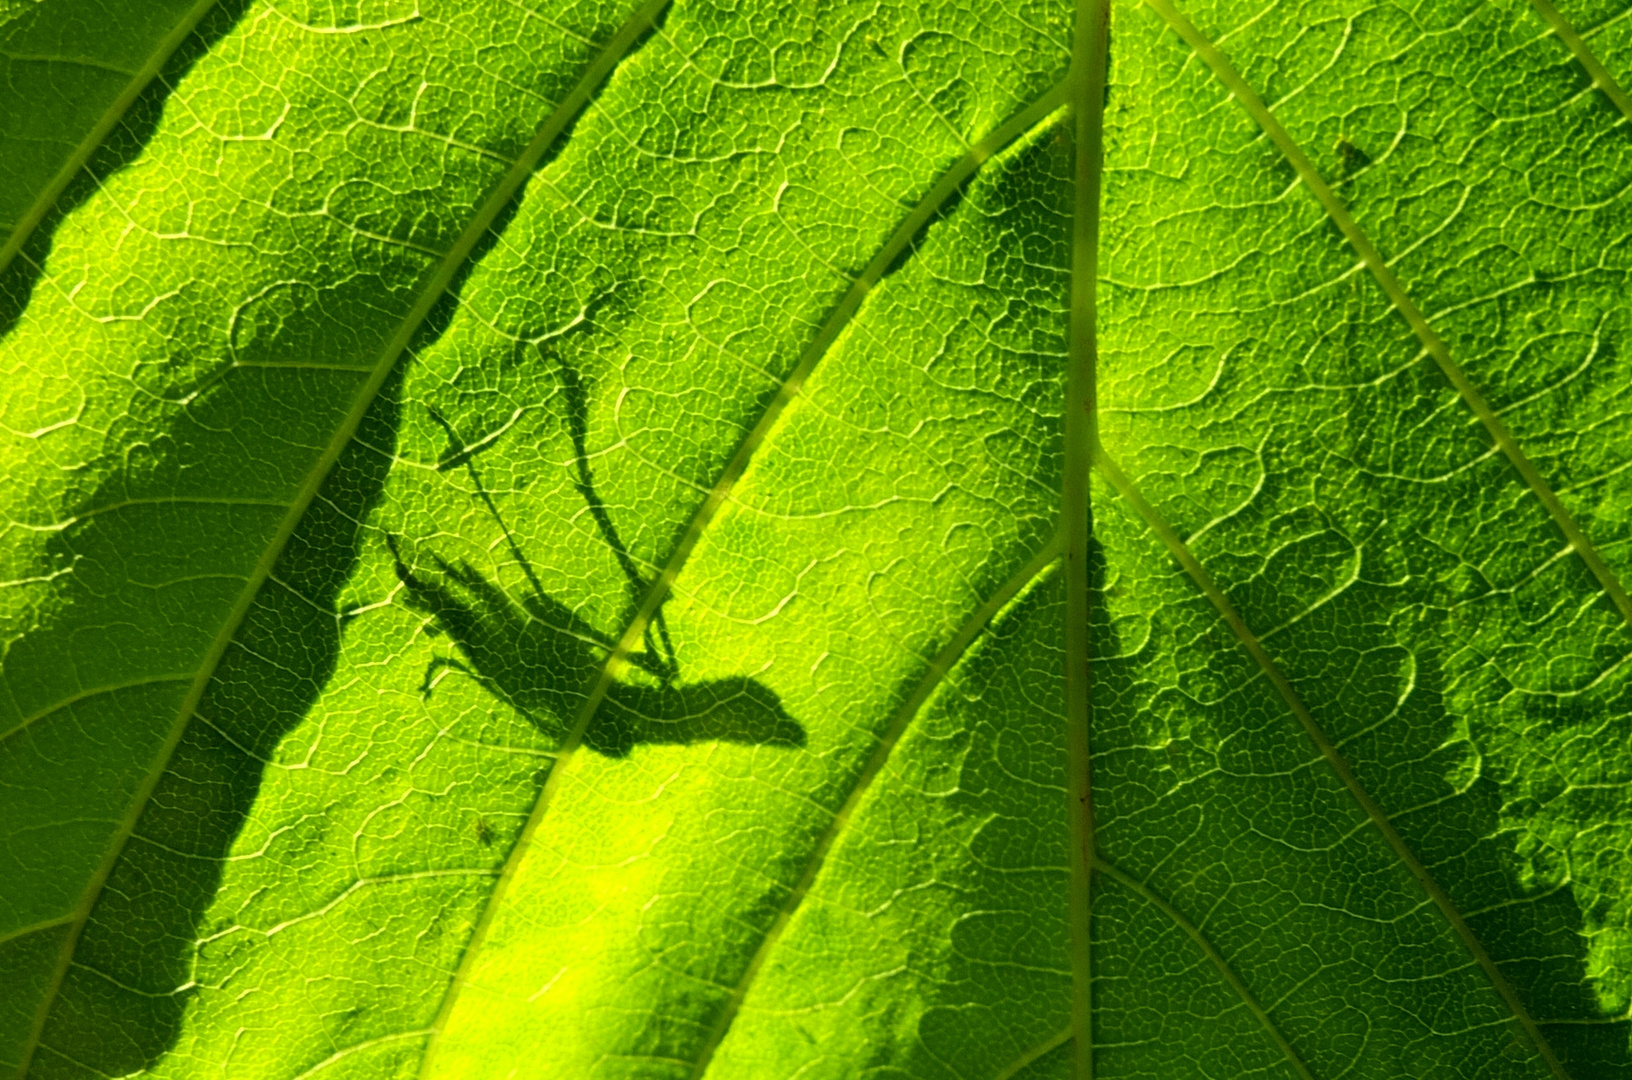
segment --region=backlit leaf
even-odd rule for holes
[[[1098,46],[1092,2],[573,0],[0,0],[0,658],[0,1074],[22,1078],[767,1078],[1632,1077],[1632,605],[1622,584],[1631,567],[1632,18],[1612,4],[1115,2]],[[1066,791],[1091,766],[1091,820]]]

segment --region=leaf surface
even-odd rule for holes
[[[0,783],[0,1068],[22,1077],[1072,1077],[1611,1077],[1632,1074],[1632,900],[1627,863],[1632,441],[1624,413],[1632,177],[1632,20],[1609,5],[1115,3],[1102,93],[1067,5],[988,0],[952,5],[303,0],[108,13],[54,0],[4,8],[10,263],[0,267],[0,495],[5,507]],[[1092,828],[1068,826],[1067,716],[1088,723]],[[1062,518],[1062,488],[1088,477],[1088,531]],[[60,93],[46,139],[19,103]],[[1071,705],[1061,672],[1088,668],[1091,696]],[[1064,632],[1086,581],[1088,645]],[[1103,159],[1078,134],[1103,106]],[[1076,176],[1101,187],[1090,233]],[[1090,437],[1061,436],[1080,395]],[[57,42],[49,64],[15,43]]]

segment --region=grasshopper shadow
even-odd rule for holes
[[[420,692],[429,696],[443,677],[455,672],[472,678],[558,743],[566,740],[589,687],[613,646],[557,601],[537,590],[517,601],[464,564],[451,564],[432,554],[433,571],[416,571],[403,560],[397,540],[391,539],[398,577],[407,590],[409,606],[431,617],[436,628],[452,640],[460,655],[437,658],[428,666]],[[636,743],[686,744],[711,740],[798,748],[805,743],[805,730],[788,716],[774,693],[749,677],[684,686],[675,685],[675,665],[638,652],[629,657],[631,667],[647,677],[640,682],[613,682],[583,733],[583,745],[603,755],[623,758]]]
[[[426,410],[448,439],[437,465],[438,471],[464,470],[474,486],[474,495],[500,529],[512,557],[525,575],[528,591],[518,600],[465,563],[452,563],[431,552],[423,561],[426,568],[409,564],[398,537],[387,536],[398,579],[406,589],[408,606],[430,617],[434,629],[450,637],[459,655],[439,657],[428,666],[420,691],[428,697],[443,677],[455,673],[469,677],[524,716],[558,745],[568,739],[590,687],[616,645],[548,594],[484,483],[476,458],[499,441],[496,434],[468,440],[435,407]],[[608,756],[624,757],[636,743],[688,744],[710,740],[798,748],[805,744],[805,730],[784,712],[777,694],[748,677],[678,686],[679,667],[660,606],[644,629],[643,648],[627,654],[629,680],[613,681],[582,734],[583,745]],[[540,345],[539,359],[557,378],[565,428],[573,448],[572,483],[626,579],[632,605],[653,588],[622,538],[609,508],[597,490],[588,450],[588,389],[581,373]]]

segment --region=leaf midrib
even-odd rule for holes
[[[139,786],[126,815],[110,839],[103,859],[88,883],[60,951],[56,967],[23,1048],[17,1075],[26,1077],[92,908],[175,752],[221,660],[288,541],[407,346],[459,274],[481,240],[607,76],[662,11],[670,0],[647,0],[620,27],[538,129],[531,141],[491,190],[461,234],[449,248],[377,358],[352,407],[310,470],[201,662],[169,735],[155,756],[155,764]],[[215,2],[201,3],[200,17]]]
[[[1064,467],[1060,494],[1065,566],[1065,624],[1063,631],[1066,808],[1068,829],[1068,947],[1072,977],[1071,1020],[1074,1077],[1091,1080],[1094,1072],[1093,1019],[1092,883],[1097,844],[1092,775],[1091,604],[1091,503],[1089,479],[1092,451],[1098,440],[1097,363],[1097,292],[1099,280],[1099,238],[1104,147],[1103,135],[1109,54],[1110,0],[1077,0],[1073,38],[1072,100],[1075,113],[1070,289],[1067,326],[1067,365],[1063,422]]]

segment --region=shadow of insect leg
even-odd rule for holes
[[[513,698],[500,683],[472,667],[459,658],[451,656],[435,656],[428,662],[419,690],[422,700],[427,699],[450,670],[469,677],[495,698],[513,709],[542,730],[550,731],[550,726],[542,722],[528,709]]]
[[[597,489],[588,446],[588,388],[582,374],[562,357],[556,357],[565,404],[568,434],[574,449],[574,483],[600,533],[617,560],[630,586],[632,601],[637,605],[655,583],[648,581],[613,521],[610,510]],[[644,656],[632,656],[631,660],[643,669],[667,683],[678,677],[678,664],[661,605],[648,620],[643,630]],[[540,355],[547,363],[551,357],[550,351],[540,345]]]
[[[434,656],[428,663],[421,683],[418,689],[422,700],[427,699],[449,670],[457,671],[473,679],[491,691],[495,690],[484,677],[454,656]]]

